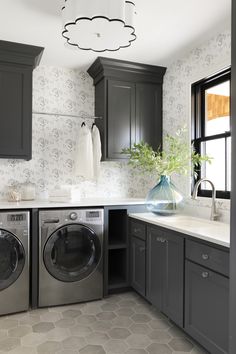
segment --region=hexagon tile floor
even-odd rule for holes
[[[34,310],[24,313],[0,317],[0,353],[31,354],[37,353],[48,354],[56,353],[61,354],[134,354],[182,354],[186,353],[197,354],[206,354],[206,352],[199,348],[165,317],[135,293],[131,292],[120,295],[114,295],[102,300],[88,303]]]

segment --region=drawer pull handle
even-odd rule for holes
[[[207,254],[202,254],[202,259],[204,260],[208,260],[209,259],[209,255]]]
[[[204,278],[205,279],[209,277],[209,273],[205,271],[206,272],[202,272],[202,278]]]
[[[164,243],[168,241],[167,240],[163,238],[159,237],[157,237],[156,240],[158,242]]]

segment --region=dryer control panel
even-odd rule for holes
[[[104,210],[100,208],[93,208],[91,209],[64,209],[54,210],[40,211],[39,216],[39,221],[40,225],[45,226],[50,226],[49,224],[57,226],[69,223],[77,223],[93,225],[103,225],[104,221]]]
[[[25,220],[26,220],[26,214],[8,214],[7,217],[7,221],[10,222],[21,222]]]
[[[6,229],[13,229],[11,228],[18,229],[29,229],[29,213],[28,211],[20,212],[15,211],[13,212],[4,212],[0,213],[0,227],[2,227]]]

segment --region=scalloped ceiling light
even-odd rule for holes
[[[67,39],[67,44],[85,50],[91,50],[97,52],[112,51],[116,51],[122,48],[129,47],[136,38],[134,25],[135,9],[135,4],[133,1],[119,0],[63,0],[62,12],[63,22],[63,27],[62,36]]]

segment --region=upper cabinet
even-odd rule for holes
[[[9,158],[30,160],[32,153],[32,74],[33,70],[39,63],[44,48],[28,45],[4,41],[0,41],[0,113],[1,117],[0,124],[0,158]]]
[[[167,68],[99,57],[87,71],[94,80],[95,90],[95,114],[103,119],[95,121],[101,133],[103,160],[116,160],[128,158],[121,153],[123,148],[131,147],[133,143],[144,141],[156,149],[162,144],[162,91],[163,77]]]

